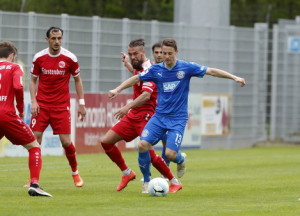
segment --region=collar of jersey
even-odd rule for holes
[[[62,46],[60,49],[60,52],[58,54],[54,55],[51,54],[49,50],[49,47],[48,50],[48,55],[51,57],[56,57],[60,55],[62,50]]]
[[[164,68],[165,68],[170,71],[177,65],[178,61],[177,59],[176,62],[172,68],[170,68],[166,67],[165,62],[163,62],[163,64]]]

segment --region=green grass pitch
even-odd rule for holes
[[[121,192],[114,191],[121,177],[121,172],[108,158],[105,154],[78,155],[79,169],[85,183],[84,188],[74,188],[70,174],[70,170],[65,157],[43,157],[43,169],[41,174],[40,183],[43,188],[54,196],[53,198],[41,197],[30,197],[23,186],[28,180],[27,158],[0,158],[0,215],[5,216],[9,215],[14,216],[29,215],[37,216],[41,215],[50,216],[90,216],[99,215],[104,216],[109,215],[136,216],[158,215],[169,216],[173,215],[184,216],[257,216],[267,215],[278,216],[293,216],[300,215],[300,159],[300,148],[296,146],[288,147],[259,147],[243,149],[219,150],[187,150],[187,172],[181,179],[184,188],[176,194],[169,194],[165,197],[152,197],[147,194],[141,194],[141,184],[140,180],[142,176],[137,165],[137,152],[123,153],[128,165],[137,172],[137,179],[133,181]],[[152,177],[159,176],[158,172],[152,168]],[[171,168],[176,176],[176,166],[172,163]]]

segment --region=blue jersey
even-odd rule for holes
[[[205,75],[207,68],[206,66],[202,66],[198,64],[184,61],[178,59],[174,67],[170,69],[165,66],[164,62],[158,64],[152,65],[149,69],[142,73],[138,75],[140,80],[145,81],[152,81],[156,84],[158,91],[158,104],[156,108],[155,115],[183,119],[188,119],[187,105],[188,107],[188,97],[190,82],[191,77],[193,76],[202,78]]]

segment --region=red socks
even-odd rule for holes
[[[66,147],[64,145],[63,147],[65,151],[65,154],[69,162],[70,167],[71,165],[72,172],[76,172],[77,171],[77,167],[76,152],[75,146],[71,143],[70,145]]]
[[[154,149],[150,149],[149,151],[151,159],[151,162],[152,164],[162,175],[170,180],[174,178],[174,177],[170,169],[165,162],[160,156],[155,153]]]
[[[41,149],[38,147],[34,147],[28,150],[29,154],[28,167],[29,165],[30,175],[31,183],[39,184],[38,183],[40,175],[41,168],[42,166]]]
[[[108,144],[101,142],[101,144],[107,155],[120,169],[122,171],[126,170],[128,167],[125,162],[124,158],[123,158],[121,153],[119,149],[114,145]]]

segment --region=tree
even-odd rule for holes
[[[296,16],[299,15],[300,5],[300,0],[231,0],[231,24],[238,26],[253,26],[254,23],[258,22],[262,22],[269,23],[271,27],[271,25],[278,22],[278,19],[295,19]]]
[[[161,21],[173,21],[173,8],[174,0],[23,0],[24,6],[24,12],[33,11],[37,13],[54,14],[58,14],[65,13],[70,15],[85,16],[96,16],[112,18],[125,18],[143,20],[151,20],[155,19]],[[21,11],[22,4],[22,0],[17,0],[13,1],[9,0],[0,0],[0,9],[4,11]]]
[[[54,14],[58,14],[65,13],[70,15],[85,16],[97,16],[111,18],[125,18],[143,20],[153,20],[173,22],[174,0],[12,0],[0,0],[0,10],[5,11],[21,11],[26,12],[33,11],[37,13]],[[246,26],[250,27],[257,22],[266,22],[270,24],[276,23],[280,18],[291,19],[295,19],[295,16],[299,15],[300,7],[300,0],[231,0],[231,25],[240,26]],[[22,2],[24,7],[22,10]]]

